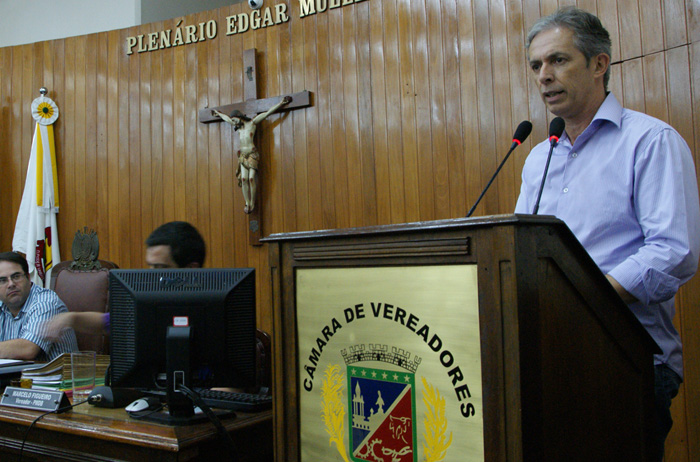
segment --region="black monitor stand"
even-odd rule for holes
[[[191,353],[190,349],[191,341],[191,330],[190,326],[177,327],[169,326],[166,332],[166,367],[167,375],[166,384],[167,388],[166,395],[166,400],[168,411],[156,412],[143,416],[142,419],[168,425],[187,425],[209,420],[206,414],[195,414],[193,401],[183,392],[179,390],[181,384],[191,389]],[[223,418],[236,416],[233,411],[216,411],[216,417]]]
[[[181,384],[191,388],[191,372],[190,351],[191,329],[189,326],[183,327],[174,327],[172,326],[167,328],[166,340],[166,359],[167,385],[166,400],[171,417],[188,419],[194,415],[193,404],[190,398],[183,392],[178,390]]]

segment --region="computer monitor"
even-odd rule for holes
[[[177,388],[181,384],[191,387],[247,387],[255,385],[256,371],[256,326],[255,273],[253,268],[231,269],[160,269],[110,270],[109,294],[111,343],[111,386],[166,391],[170,416],[186,417],[192,413],[192,404]]]

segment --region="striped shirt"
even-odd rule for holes
[[[5,341],[17,339],[24,339],[32,342],[40,347],[42,351],[36,359],[38,361],[49,361],[63,353],[78,350],[77,342],[74,331],[70,328],[57,343],[52,343],[44,338],[41,334],[43,323],[60,313],[68,311],[65,305],[53,291],[32,284],[28,298],[16,317],[12,315],[7,306],[0,302],[0,341]]]
[[[695,169],[689,147],[672,127],[648,115],[623,108],[610,92],[590,124],[572,145],[567,135],[563,135],[554,150],[542,195],[539,214],[555,216],[563,220],[586,249],[603,273],[609,274],[639,301],[628,306],[664,352],[654,357],[656,364],[666,364],[683,377],[683,368],[680,337],[672,322],[675,313],[674,296],[679,287],[696,273],[700,248],[700,210]],[[523,168],[521,193],[516,206],[516,213],[532,213],[540,185],[549,148],[549,140],[534,147]]]

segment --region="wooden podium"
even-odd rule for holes
[[[299,371],[300,359],[297,318],[297,273],[304,268],[373,268],[434,265],[475,265],[478,283],[478,312],[481,352],[481,383],[483,410],[483,459],[489,461],[544,461],[647,460],[644,437],[653,425],[653,355],[659,348],[616,293],[565,224],[551,216],[507,215],[350,229],[279,234],[268,237],[273,296],[273,344],[275,457],[276,461],[300,461],[300,398],[303,380]],[[327,460],[341,460],[336,450],[329,446]],[[457,453],[443,460],[464,460]],[[327,434],[318,434],[319,439],[327,441]],[[424,460],[418,453],[413,460]]]

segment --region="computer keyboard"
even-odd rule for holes
[[[248,412],[256,412],[272,408],[272,397],[268,395],[263,395],[251,393],[247,393],[220,391],[203,388],[195,388],[194,391],[198,393],[205,404],[212,408]]]

